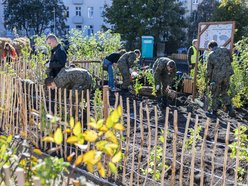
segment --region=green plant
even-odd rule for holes
[[[142,88],[142,86],[143,88],[142,83],[140,83],[138,78],[135,79],[134,89],[136,96]]]
[[[84,154],[79,155],[74,162],[74,166],[77,167],[83,163],[86,165],[88,172],[94,172],[95,168],[97,168],[98,172],[102,177],[106,177],[106,169],[115,174],[119,173],[115,164],[119,162],[122,158],[122,152],[120,148],[118,136],[119,136],[118,131],[121,131],[125,129],[123,124],[119,123],[120,117],[122,114],[122,110],[119,105],[118,108],[114,110],[106,120],[102,119],[98,120],[98,121],[93,118],[91,120],[88,124],[91,129],[82,132],[81,123],[77,122],[75,123],[73,118],[70,119],[70,128],[66,128],[64,131],[64,135],[66,133],[70,134],[66,142],[70,144],[73,144],[78,147],[83,151],[87,150]],[[63,135],[62,131],[59,127],[52,136],[46,136],[43,140],[47,142],[53,142],[60,146],[63,141]],[[72,162],[75,153],[73,153],[67,157],[67,161]],[[84,145],[85,141],[86,142],[90,143],[89,150],[88,145]],[[73,171],[70,173],[73,174]]]
[[[102,98],[102,91],[100,89],[96,89],[95,92],[94,96],[94,100],[96,104],[95,103],[96,108],[96,112],[95,114],[96,118],[95,119],[97,120],[103,117],[102,112],[102,107],[103,103]]]
[[[68,162],[64,162],[63,158],[53,157],[48,157],[43,160],[38,160],[38,164],[32,169],[35,171],[35,175],[39,177],[41,181],[42,185],[46,186],[57,185],[62,185],[63,181],[63,173],[66,171],[69,164]]]
[[[194,132],[195,132],[193,128],[190,128],[189,131],[190,134],[189,139],[188,137],[185,143],[185,149],[188,150],[192,147],[193,142],[194,138]],[[197,126],[196,131],[195,139],[196,143],[201,140],[202,140],[202,136],[201,138],[200,133],[202,129],[202,128],[201,126]]]
[[[163,156],[163,149],[162,144],[161,146],[157,146],[157,148],[152,150],[150,154],[150,160],[149,167],[146,169],[141,169],[144,175],[148,173],[149,174],[154,175],[154,179],[156,180],[160,180],[161,179],[162,167],[163,165],[161,160]],[[163,135],[162,135],[159,137],[159,141],[163,143],[164,143],[164,139]],[[164,166],[165,169],[168,169],[169,167],[166,163]],[[162,134],[164,133],[163,129],[162,131]],[[156,169],[155,171],[154,169],[156,165]],[[156,162],[156,164],[155,166],[154,162]]]
[[[12,146],[12,139],[13,139],[12,135],[11,135],[7,137],[3,135],[1,135],[0,138],[0,168],[2,168],[4,164],[5,165],[10,165],[11,163],[11,161],[9,160],[14,159],[12,160],[16,159],[15,152],[16,154],[16,148]]]
[[[207,89],[206,70],[207,63],[198,63],[198,68],[197,79],[196,84],[197,82],[197,89],[200,97],[204,97],[202,96],[206,95]]]
[[[156,95],[156,89],[155,80],[153,75],[151,71],[152,70],[146,70],[145,73],[145,77],[147,78],[148,84],[152,86],[152,95]]]
[[[235,139],[233,143],[229,144],[230,149],[231,147],[231,152],[230,156],[232,159],[236,158],[238,147],[239,149],[239,160],[242,162],[248,163],[248,137],[246,133],[247,129],[247,127],[245,126],[240,126],[240,130],[239,132],[238,128],[234,129],[234,135]],[[242,181],[242,178],[245,174],[245,167],[239,166],[236,171],[237,171],[239,176],[239,180]],[[238,135],[239,137],[239,142],[238,139]]]

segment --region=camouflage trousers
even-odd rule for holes
[[[119,65],[118,63],[118,67],[122,76],[123,81],[122,88],[124,89],[128,89],[128,88],[131,83],[129,69],[127,65]]]
[[[213,82],[211,83],[210,88],[212,103],[212,110],[217,111],[218,108],[221,101],[224,105],[231,105],[231,100],[227,93],[229,85],[229,80],[223,80],[217,84]]]

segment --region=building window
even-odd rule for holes
[[[198,4],[200,2],[197,0],[193,0],[192,4],[193,3],[194,4]]]
[[[88,7],[88,18],[93,18],[93,15],[94,11],[93,7]]]
[[[100,16],[103,16],[104,8],[105,7],[99,7]]]
[[[76,25],[75,28],[79,30],[82,30],[82,25]]]
[[[93,25],[89,25],[91,26],[88,26],[87,31],[88,36],[92,36],[90,35],[94,34]]]
[[[78,7],[77,5],[76,10],[76,16],[81,16],[81,7]]]
[[[66,7],[66,17],[69,17],[69,7]]]

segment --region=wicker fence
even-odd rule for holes
[[[240,154],[241,148],[239,148],[241,141],[240,134],[238,134],[237,141],[237,149],[236,158],[230,159],[230,149],[229,144],[234,141],[233,129],[237,127],[240,132],[240,124],[236,126],[230,123],[226,123],[226,128],[220,127],[220,121],[213,122],[208,119],[203,123],[199,123],[199,116],[188,113],[185,123],[178,123],[179,118],[179,114],[177,110],[168,108],[162,112],[158,110],[157,106],[152,106],[143,101],[137,102],[128,98],[124,98],[116,93],[114,103],[110,106],[108,87],[103,88],[103,105],[99,106],[93,95],[88,91],[82,94],[81,97],[76,96],[75,102],[72,102],[72,91],[57,89],[53,92],[44,89],[42,85],[36,84],[28,84],[24,83],[18,78],[2,74],[0,76],[0,128],[8,134],[21,134],[22,138],[27,138],[33,142],[39,148],[45,150],[53,144],[42,141],[43,137],[53,131],[58,127],[65,128],[68,124],[70,117],[74,117],[76,121],[80,121],[82,126],[82,131],[88,128],[87,123],[100,112],[105,119],[112,108],[116,108],[120,104],[123,109],[123,114],[121,120],[125,125],[126,130],[120,134],[121,145],[124,155],[122,162],[118,165],[119,174],[113,177],[116,183],[127,185],[229,185],[248,184],[248,164],[241,161]],[[65,136],[64,143],[59,147],[57,153],[63,157],[67,157],[73,151],[78,155],[82,153],[80,149],[66,143],[67,136]],[[244,167],[245,173],[241,175],[236,171],[240,166]],[[203,128],[202,132],[197,133],[199,126]],[[56,116],[56,122],[52,121],[52,116]],[[163,123],[160,122],[162,113]]]

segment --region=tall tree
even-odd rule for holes
[[[188,33],[188,44],[191,45],[192,40],[196,38],[197,38],[198,30],[198,24],[201,22],[208,22],[212,20],[213,16],[215,10],[219,4],[220,3],[216,0],[203,0],[199,5],[196,11],[193,11],[189,18],[188,19],[189,24]]]
[[[248,5],[246,0],[223,0],[214,13],[213,17],[213,21],[235,21],[236,32],[235,33],[235,41],[242,39],[242,37],[248,34],[248,13],[247,15],[248,9]]]
[[[65,11],[65,6],[59,3],[62,1],[56,0],[6,0],[3,2],[4,8],[4,23],[6,28],[11,30],[15,28],[20,31],[20,30],[24,30],[27,36],[29,36],[30,31],[33,31],[35,34],[40,35],[48,28],[54,28],[55,23],[56,34],[61,35],[65,29],[65,18],[66,20]]]
[[[123,39],[128,42],[128,48],[130,49],[134,48],[137,41],[143,35],[151,35],[155,37],[155,43],[160,42],[164,42],[171,45],[167,48],[167,52],[169,53],[176,49],[184,39],[184,35],[183,28],[187,27],[183,16],[185,11],[181,4],[174,0],[113,0],[111,7],[105,7],[104,18],[105,16],[105,21],[113,25],[113,30],[116,32],[121,33]]]

